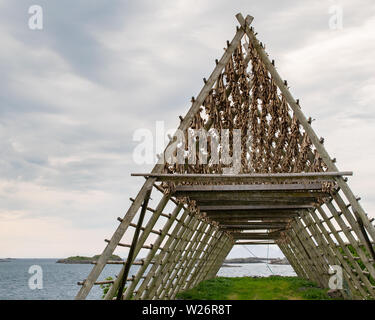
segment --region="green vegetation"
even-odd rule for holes
[[[111,286],[111,284],[101,284],[100,287],[103,291],[102,299],[103,297],[103,300],[108,291]],[[112,277],[108,277],[104,279],[110,281],[114,279]]]
[[[74,256],[66,258],[66,260],[75,261],[90,260],[95,261],[99,259],[100,255],[96,255],[92,257],[78,256]],[[110,260],[121,260],[121,257],[120,257],[116,255],[111,255],[109,259]]]
[[[354,259],[358,264],[362,271],[366,269],[365,265],[361,259],[360,260],[359,255],[357,251],[352,245],[348,245],[347,248]],[[371,255],[370,254],[364,245],[358,245],[359,249],[363,251],[363,252],[369,260],[371,259]],[[369,280],[369,282],[373,285],[375,285],[375,279],[370,276],[370,274],[366,275],[365,273],[365,275]],[[348,265],[353,269],[355,269],[355,267],[351,261],[347,260]],[[340,247],[339,246],[339,250],[341,254],[345,256],[346,252]],[[375,245],[374,248],[375,250]]]
[[[103,291],[102,299],[104,299],[105,296],[110,288],[112,284],[101,284],[100,287]],[[108,281],[115,280],[111,277],[108,277],[106,278],[104,279],[106,280],[110,280]],[[116,298],[118,291],[117,289],[114,295]],[[123,290],[125,290],[122,292],[125,292],[127,288],[126,285]]]
[[[99,259],[100,255],[96,255],[92,257],[80,256],[72,256],[65,259],[63,259],[57,260],[57,263],[67,263],[65,264],[74,263],[91,263],[92,261],[96,261]],[[109,260],[113,260],[120,261],[122,260],[121,257],[120,257],[116,255],[111,255],[109,259]]]
[[[331,299],[327,294],[327,290],[319,288],[312,282],[296,277],[291,277],[271,276],[262,278],[244,277],[231,278],[225,277],[219,277],[201,282],[198,286],[190,290],[180,293],[176,298],[187,300],[326,300]]]
[[[67,258],[64,260],[73,261],[80,261],[85,260],[89,260],[93,259],[91,257],[79,256],[72,256]]]

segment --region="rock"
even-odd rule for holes
[[[330,289],[327,293],[330,298],[334,299],[338,299],[342,298],[342,294],[340,290],[336,289]]]

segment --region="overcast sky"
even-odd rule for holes
[[[135,130],[141,128],[155,129],[155,122],[163,120],[171,130],[178,125],[178,116],[188,111],[191,96],[196,96],[202,85],[202,78],[209,76],[214,67],[214,60],[222,55],[226,40],[231,40],[235,33],[236,13],[250,14],[255,17],[253,25],[271,58],[275,60],[279,73],[287,80],[295,97],[299,98],[305,115],[318,119],[312,123],[318,135],[325,137],[325,144],[331,156],[336,157],[339,169],[355,171],[349,182],[355,194],[361,196],[364,208],[373,216],[375,207],[374,169],[375,77],[375,2],[371,0],[347,1],[276,1],[170,0],[108,1],[88,0],[60,1],[24,0],[10,1],[0,0],[0,253],[0,257],[61,257],[73,255],[92,255],[101,252],[105,245],[103,240],[111,236],[117,226],[116,217],[123,216],[130,204],[129,197],[134,197],[144,180],[130,176],[130,172],[148,172],[152,166],[136,165],[131,158],[136,143],[131,139]],[[43,8],[43,30],[30,30],[28,23],[30,6],[36,4]],[[343,10],[342,28],[332,29],[332,10],[338,6]],[[245,249],[239,247],[230,256],[250,255]],[[258,255],[264,255],[265,249],[251,247],[251,251]],[[272,255],[280,255],[276,248],[271,248]]]

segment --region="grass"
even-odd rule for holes
[[[99,259],[100,255],[96,255],[92,257],[80,256],[72,256],[65,259],[63,260],[72,261],[85,261],[87,260],[92,261],[90,260],[94,261]],[[120,257],[116,255],[111,255],[109,259],[110,260],[121,260],[121,257]]]
[[[321,289],[311,282],[297,277],[270,276],[261,278],[245,277],[230,278],[226,277],[219,277],[209,280],[204,281],[194,288],[180,293],[177,298],[185,300],[330,300],[326,289]]]

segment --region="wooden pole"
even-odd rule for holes
[[[160,246],[165,238],[172,225],[176,219],[183,206],[180,204],[175,207],[175,208],[171,216],[171,217],[165,225],[160,236],[158,238],[154,243],[151,250],[150,251],[146,257],[144,265],[138,270],[136,275],[135,275],[134,279],[128,288],[125,292],[124,297],[124,299],[129,299],[140,280],[144,274],[144,273],[148,267],[150,262],[154,258],[157,251],[159,250]]]
[[[186,229],[186,225],[190,223],[192,216],[189,211],[185,209],[179,221],[173,230],[171,237],[169,237],[165,244],[163,249],[158,255],[153,265],[138,289],[134,297],[136,300],[142,297],[147,289],[147,287],[153,279],[158,268],[162,263],[163,260],[167,255],[170,251],[174,249],[174,245],[178,240],[182,236]],[[130,298],[131,291],[128,295],[126,292],[126,298]]]
[[[143,299],[149,299],[154,297],[154,293],[157,289],[164,278],[167,270],[171,267],[173,259],[175,259],[178,253],[180,253],[181,249],[186,243],[187,240],[188,242],[189,236],[193,233],[193,229],[198,225],[199,221],[195,216],[192,216],[189,222],[183,228],[181,234],[175,240],[172,245],[168,246],[168,251],[163,258],[158,264],[153,274],[153,278],[150,282],[149,287],[144,293]]]
[[[203,235],[204,235],[204,231],[207,227],[207,223],[202,220],[193,237],[190,242],[187,243],[184,250],[182,251],[180,256],[178,257],[177,262],[173,267],[169,273],[168,271],[166,282],[160,287],[162,290],[158,296],[161,299],[163,299],[164,295],[168,294],[168,290],[173,286],[173,282],[179,277],[179,271],[183,268],[185,263],[190,256],[193,251]]]
[[[186,264],[178,279],[174,293],[175,291],[176,295],[179,292],[180,288],[185,286],[187,281],[187,279],[192,273],[196,267],[196,266],[199,262],[199,257],[200,257],[203,250],[206,245],[207,241],[210,237],[214,235],[218,228],[212,225],[210,225],[205,233],[203,233],[203,238],[198,242],[196,242],[196,246],[193,249],[193,253],[191,257],[187,257],[187,259],[185,259]],[[174,292],[170,295],[173,297]]]
[[[132,261],[133,261],[134,255],[135,247],[137,243],[140,231],[144,218],[148,203],[151,193],[151,188],[146,194],[145,200],[144,200],[138,222],[133,239],[129,252],[126,263],[124,267],[124,271],[119,277],[119,287],[117,295],[117,300],[121,300],[123,292],[128,275]]]
[[[159,202],[152,216],[147,223],[147,224],[138,240],[137,239],[136,246],[134,252],[134,257],[136,257],[144,244],[147,238],[152,231],[152,229],[157,221],[161,215],[162,212],[167,204],[169,199],[170,199],[170,195],[163,195],[162,199]],[[114,282],[112,286],[109,289],[105,297],[105,299],[112,299],[112,298],[118,291],[119,286],[120,282],[120,277],[118,277]],[[120,272],[120,276],[124,271],[124,266]]]

